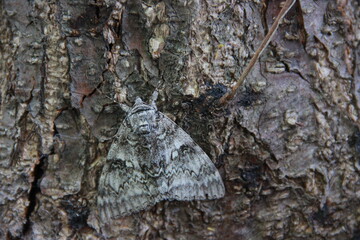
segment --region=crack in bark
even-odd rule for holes
[[[25,213],[26,217],[25,216],[26,221],[23,227],[22,235],[24,236],[30,229],[31,227],[31,222],[30,218],[32,213],[34,212],[36,205],[36,197],[37,193],[41,192],[39,184],[38,184],[44,173],[44,169],[43,169],[45,162],[49,155],[48,154],[44,154],[39,158],[39,163],[35,166],[33,174],[34,175],[34,179],[32,183],[31,182],[31,186],[28,197],[29,203]]]

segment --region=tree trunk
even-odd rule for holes
[[[88,0],[0,0],[1,69],[0,152],[0,239],[282,239],[360,239],[360,160],[360,76],[360,8],[357,0],[299,0],[287,15],[270,44],[234,98],[222,107],[217,102],[235,83],[281,8],[280,1],[270,0],[237,1],[195,0]],[[190,135],[210,157],[221,174],[226,190],[225,198],[208,201],[163,201],[148,210],[108,223],[99,221],[96,200],[99,177],[113,138],[125,115],[118,102],[131,106],[139,95],[146,103],[155,89],[159,92],[158,109],[172,119]]]

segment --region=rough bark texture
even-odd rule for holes
[[[0,140],[0,238],[17,239],[254,239],[360,239],[360,118],[360,10],[358,0],[299,0],[284,20],[273,40],[234,99],[221,108],[215,103],[234,83],[266,32],[280,8],[280,1],[240,0],[117,0],[0,0],[0,77],[1,81]],[[199,144],[215,163],[226,185],[226,197],[217,201],[161,202],[151,209],[102,226],[98,219],[95,200],[100,173],[113,137],[125,114],[115,102],[132,103],[137,95],[146,101],[156,88],[160,92],[159,109],[173,119]]]

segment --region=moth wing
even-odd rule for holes
[[[216,199],[223,197],[225,193],[224,185],[220,175],[213,163],[207,155],[194,141],[187,133],[166,116],[160,113],[160,121],[165,129],[166,135],[165,133],[164,144],[167,149],[167,164],[165,164],[165,171],[164,178],[168,185],[166,197],[168,199],[183,200],[193,200]]]
[[[122,124],[118,132],[117,137],[111,146],[107,157],[107,161],[103,168],[99,181],[97,203],[101,219],[104,221],[128,215],[145,209],[155,204],[158,200],[158,190],[153,180],[148,178],[141,170],[138,164],[138,158],[133,152],[134,147],[127,138],[129,129],[123,124]]]

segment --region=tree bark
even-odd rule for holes
[[[222,107],[217,102],[235,83],[281,8],[280,1],[270,0],[237,1],[195,0],[88,0],[59,1],[49,0],[0,0],[0,74],[1,84],[0,101],[0,239],[309,239],[360,239],[360,161],[360,93],[360,8],[357,0],[299,0],[287,15],[271,43],[233,99]],[[126,114],[117,103],[132,105],[138,96],[147,102],[155,89],[159,92],[158,109],[171,118],[191,136],[211,158],[220,172],[226,187],[226,194],[223,199],[208,201],[162,201],[150,209],[109,223],[102,223],[97,216],[96,198],[98,180],[114,135]]]

